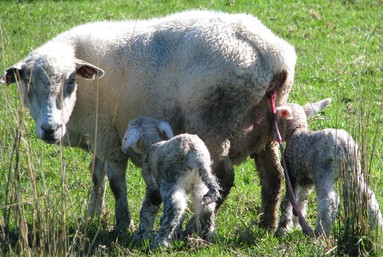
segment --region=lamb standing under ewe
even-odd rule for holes
[[[356,186],[360,195],[361,199],[367,199],[368,212],[371,226],[383,229],[383,220],[378,203],[373,192],[365,182],[361,169],[360,156],[357,143],[353,139],[346,131],[339,129],[325,129],[317,131],[308,131],[307,118],[327,107],[330,103],[332,99],[326,99],[313,104],[308,104],[303,107],[297,104],[288,104],[276,108],[278,125],[280,129],[282,138],[286,141],[286,147],[284,153],[284,157],[286,164],[296,196],[299,207],[303,215],[306,214],[308,199],[314,185],[316,190],[317,197],[318,209],[315,233],[318,236],[322,235],[329,236],[339,203],[338,197],[334,188],[335,180],[341,177],[345,180],[343,186],[352,185]],[[297,225],[297,218],[293,216],[292,206],[286,195],[281,205],[282,217],[279,226],[277,230],[277,234],[282,235],[290,231],[293,225]],[[345,191],[353,189],[345,188]]]
[[[89,23],[75,27],[57,36],[32,52],[23,60],[8,68],[0,78],[0,84],[17,83],[21,98],[28,108],[36,123],[35,134],[46,142],[78,147],[94,153],[93,174],[93,190],[89,207],[89,214],[100,212],[103,206],[106,172],[114,196],[117,228],[124,230],[131,221],[128,205],[125,174],[127,166],[128,156],[121,151],[121,143],[128,121],[144,115],[168,121],[176,134],[183,133],[197,134],[207,145],[213,161],[213,172],[220,183],[222,197],[217,203],[218,207],[229,193],[234,181],[233,164],[244,162],[249,155],[253,154],[261,178],[262,190],[262,226],[274,230],[277,225],[279,200],[282,191],[283,171],[278,159],[278,144],[268,142],[272,132],[269,117],[270,108],[267,96],[272,90],[278,94],[277,105],[285,102],[293,84],[296,56],[293,46],[276,36],[255,17],[244,14],[228,14],[220,12],[192,10],[154,19],[115,22],[111,21]],[[139,164],[135,154],[131,150],[128,157]]]
[[[148,117],[141,117],[130,122],[122,143],[122,148],[125,153],[131,148],[142,158],[142,175],[146,184],[146,195],[140,213],[140,224],[135,239],[147,239],[152,237],[152,227],[162,201],[164,205],[164,213],[161,219],[160,228],[151,246],[152,249],[160,245],[167,246],[178,233],[182,231],[182,225],[184,217],[184,212],[187,206],[187,197],[190,192],[193,196],[193,203],[196,215],[197,233],[205,239],[212,241],[214,237],[214,217],[215,203],[219,197],[219,186],[211,172],[211,161],[209,152],[203,141],[197,135],[183,134],[173,137],[173,131],[168,123]],[[166,135],[169,140],[163,140],[162,134]]]

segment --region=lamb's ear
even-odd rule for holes
[[[24,62],[20,62],[8,68],[5,72],[0,78],[0,84],[4,84],[7,85],[13,83],[14,83],[19,80],[20,80],[20,76],[22,72],[25,65],[25,63]]]
[[[276,108],[277,117],[281,119],[291,119],[293,118],[292,111],[291,107],[289,106],[280,106]]]
[[[160,132],[165,133],[165,134],[167,138],[164,139],[169,139],[175,136],[174,135],[174,134],[169,123],[164,121],[163,121],[158,125],[158,130],[159,128]]]
[[[323,100],[322,100],[315,103],[309,103],[303,106],[305,112],[307,117],[309,117],[319,112],[325,108],[331,103],[332,99],[333,98],[328,98]]]
[[[140,138],[140,134],[138,130],[135,128],[131,128],[133,129],[128,129],[127,132],[126,132],[122,142],[122,151],[126,153],[131,148],[138,142]]]
[[[103,77],[105,72],[101,69],[85,61],[78,59],[76,59],[75,62],[76,66],[76,70],[77,74],[85,78],[86,79],[92,80],[96,78],[101,78]]]

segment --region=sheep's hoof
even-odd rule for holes
[[[185,229],[184,234],[185,237],[192,236],[192,235],[197,233],[197,226],[196,219],[195,215],[193,215],[187,224]]]
[[[126,241],[130,235],[131,234],[117,228],[113,229],[114,230],[109,231],[109,235],[108,235],[111,241],[119,240]]]
[[[135,234],[133,239],[136,241],[140,241],[144,240],[151,239],[153,235],[152,236],[152,232],[137,231]]]
[[[155,240],[150,246],[150,250],[152,251],[159,248],[165,248],[169,247],[170,244],[169,241],[165,240]]]
[[[289,234],[291,230],[291,229],[287,227],[279,226],[276,231],[275,234],[275,235],[279,237],[283,237]]]

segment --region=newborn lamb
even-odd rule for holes
[[[209,152],[203,141],[197,135],[183,134],[174,137],[170,125],[166,122],[147,117],[143,117],[130,121],[122,143],[123,152],[133,151],[141,157],[142,163],[142,175],[146,184],[146,195],[140,213],[140,223],[139,228],[135,235],[135,239],[151,239],[153,223],[162,202],[164,203],[164,213],[161,219],[160,228],[150,248],[155,248],[160,245],[168,247],[172,239],[182,234],[182,224],[184,217],[184,212],[187,206],[187,196],[191,192],[197,223],[197,234],[209,241],[214,241],[214,220],[215,202],[220,198],[219,186],[211,172],[212,163]]]
[[[339,129],[325,129],[318,131],[309,131],[307,121],[308,117],[322,110],[330,104],[331,99],[326,99],[313,104],[308,104],[303,107],[297,104],[287,104],[276,108],[278,125],[281,131],[282,138],[286,141],[286,147],[284,153],[284,157],[298,204],[305,217],[308,201],[308,197],[311,192],[314,185],[316,190],[318,207],[317,219],[316,223],[315,234],[319,236],[323,235],[328,236],[330,232],[336,213],[339,202],[338,197],[334,189],[335,180],[340,177],[345,180],[343,184],[345,193],[350,189],[346,187],[351,185],[356,186],[361,198],[367,200],[368,212],[371,226],[378,226],[381,230],[383,227],[383,220],[378,203],[373,192],[368,186],[365,181],[361,170],[360,155],[357,144],[351,136],[346,131]],[[279,226],[277,230],[277,234],[282,235],[290,231],[292,226],[297,224],[296,217],[293,224],[293,216],[292,207],[286,195],[281,205],[282,217]],[[346,197],[351,194],[345,194]]]

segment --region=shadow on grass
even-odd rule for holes
[[[81,228],[79,229],[74,226],[68,226],[66,233],[62,233],[62,231],[55,231],[54,236],[59,237],[64,234],[66,235],[66,244],[63,249],[57,249],[57,252],[66,252],[66,254],[79,256],[100,255],[105,255],[114,254],[117,252],[130,255],[130,249],[134,248],[138,249],[139,245],[133,241],[133,235],[129,232],[124,232],[108,231],[107,229],[101,228],[96,224],[92,224],[87,228]],[[32,224],[28,224],[28,236],[27,238],[29,249],[20,249],[24,245],[22,236],[23,232],[18,228],[2,227],[0,237],[0,256],[12,256],[14,253],[18,255],[29,250],[33,253],[53,253],[52,249],[54,246],[48,242],[58,242],[63,240],[58,238],[47,240],[42,238],[42,234],[37,231],[33,232],[34,230]]]

